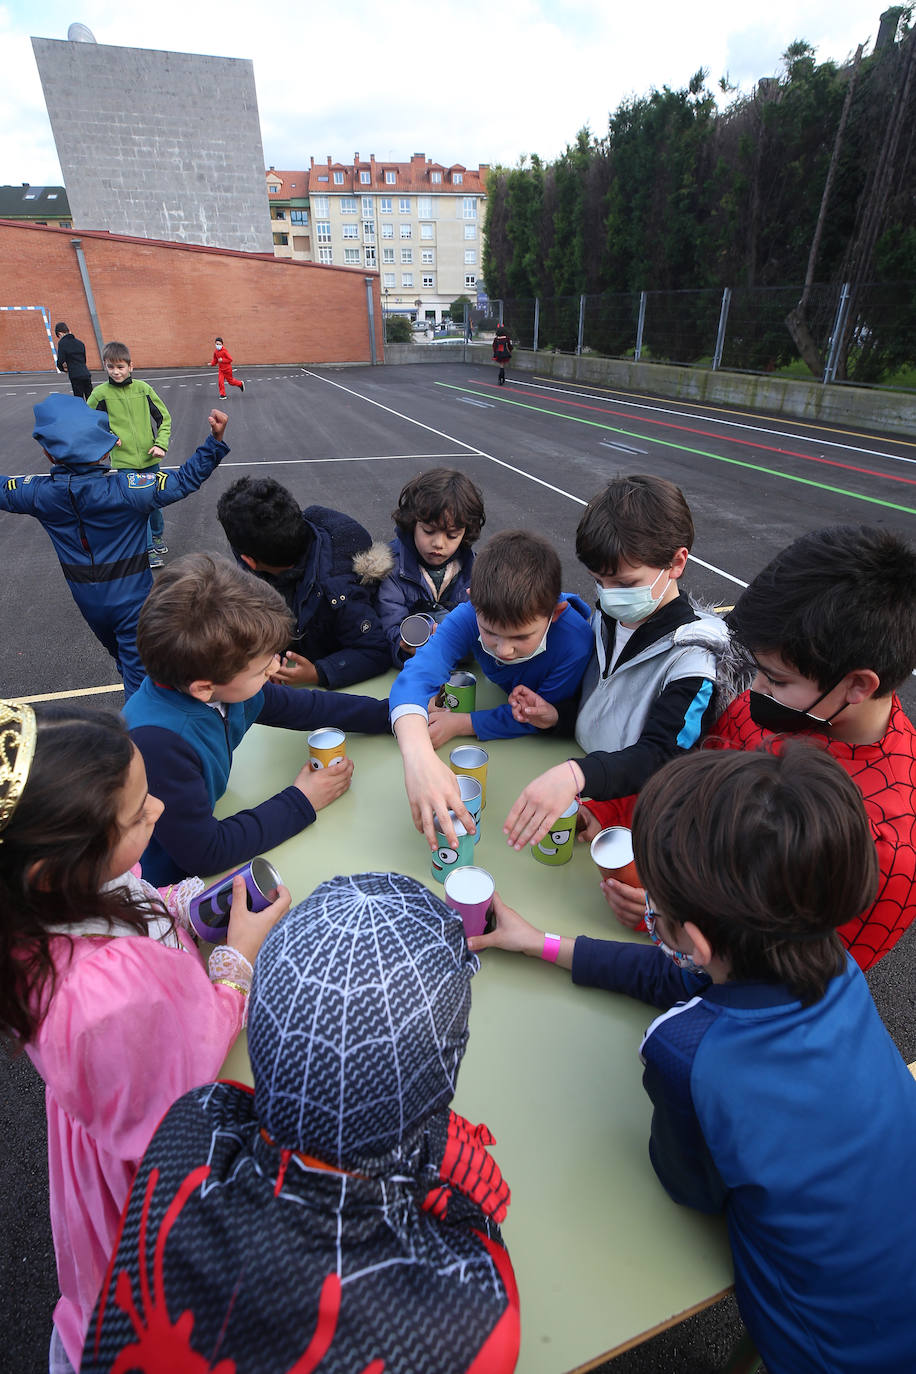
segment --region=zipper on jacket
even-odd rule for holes
[[[77,524],[81,544],[84,550],[89,556],[91,566],[95,568],[94,557],[85,530],[79,508],[72,490],[72,476],[68,476],[68,496]]]

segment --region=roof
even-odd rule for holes
[[[70,218],[69,204],[65,188],[61,186],[34,186],[27,183],[17,185],[0,186],[0,218],[13,219],[23,217],[33,218],[50,216]]]
[[[485,195],[489,166],[484,164],[475,169],[459,164],[446,165],[426,158],[425,154],[417,152],[409,161],[377,160],[373,153],[368,160],[356,154],[350,163],[334,162],[330,158],[318,163],[312,156],[310,168],[304,172],[286,171],[270,168],[265,172],[268,179],[279,178],[282,184],[276,195],[285,199],[299,198],[311,194],[363,194],[374,191],[396,192],[400,194],[450,194]],[[395,172],[395,182],[386,181],[386,172]],[[442,179],[433,183],[432,173],[437,173]],[[340,173],[342,180],[334,182],[334,173]],[[369,181],[361,180],[361,174],[368,174]],[[460,174],[461,181],[455,180],[456,174]]]

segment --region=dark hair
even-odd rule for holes
[[[666,919],[681,924],[691,920],[709,940],[714,953],[729,960],[732,978],[782,982],[805,1004],[819,1000],[830,979],[843,969],[846,957],[835,929],[860,915],[875,898],[879,871],[875,845],[859,788],[832,756],[807,742],[793,741],[779,751],[707,750],[673,760],[651,777],[640,792],[633,818],[634,859],[649,898]]]
[[[617,476],[592,498],[577,527],[576,554],[581,563],[595,575],[616,575],[621,559],[629,564],[661,568],[669,567],[678,549],[693,547],[694,525],[689,507],[680,489],[665,479],[650,475]]]
[[[482,495],[476,485],[460,470],[436,468],[414,476],[402,489],[392,518],[400,534],[412,536],[414,526],[419,522],[442,526],[448,523],[455,529],[463,528],[465,532],[460,547],[469,547],[478,539],[486,519]]]
[[[475,609],[495,626],[508,628],[523,625],[536,617],[553,613],[560,596],[561,564],[557,552],[545,538],[525,530],[507,530],[494,535],[486,547],[476,558],[471,575],[469,597]]]
[[[220,336],[216,336],[214,340],[215,343],[222,343],[223,341],[222,337]]]
[[[879,695],[888,695],[902,684],[916,664],[916,551],[903,537],[886,530],[862,525],[829,527],[807,533],[783,550],[754,578],[726,619],[738,642],[751,652],[778,652],[786,662],[826,691],[853,669],[871,669],[880,679]]]
[[[208,680],[218,684],[226,683],[260,655],[279,652],[289,643],[293,628],[291,616],[280,594],[258,578],[223,558],[199,553],[185,555],[172,561],[158,577],[140,613],[137,636],[138,652],[150,678],[166,686],[185,691],[194,680]]]
[[[234,551],[274,567],[288,567],[296,564],[308,548],[311,537],[298,504],[291,492],[271,478],[244,476],[233,483],[218,499],[217,516]]]
[[[106,344],[103,350],[102,357],[103,364],[110,362],[117,362],[122,361],[131,362],[131,356],[128,348],[123,342],[113,341]]]
[[[62,321],[55,324],[54,331],[56,336],[60,336],[69,333],[69,326],[64,322]]]
[[[117,811],[134,750],[124,722],[116,712],[60,703],[40,703],[35,707],[37,726],[35,754],[22,795],[0,839],[0,1029],[23,1043],[35,1033],[53,992],[55,974],[50,949],[56,935],[47,928],[78,922],[90,917],[126,921],[143,934],[149,916],[164,910],[134,901],[126,887],[103,891],[109,856],[118,839]]]

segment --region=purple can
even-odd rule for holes
[[[251,911],[263,911],[272,901],[270,894],[281,884],[280,876],[271,863],[262,857],[256,857],[245,865],[224,876],[192,899],[189,905],[189,917],[192,928],[200,938],[211,943],[218,943],[225,939],[230,916],[233,878],[239,873],[244,876]]]

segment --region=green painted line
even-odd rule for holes
[[[437,381],[435,385],[485,397],[493,403],[513,406],[630,437],[643,442],[649,442],[723,463],[759,472],[783,480],[790,481],[898,511],[916,515],[916,508],[855,492],[825,483],[772,469],[761,465],[716,454],[671,441],[630,431],[623,428],[529,403],[516,401],[501,395]]]

